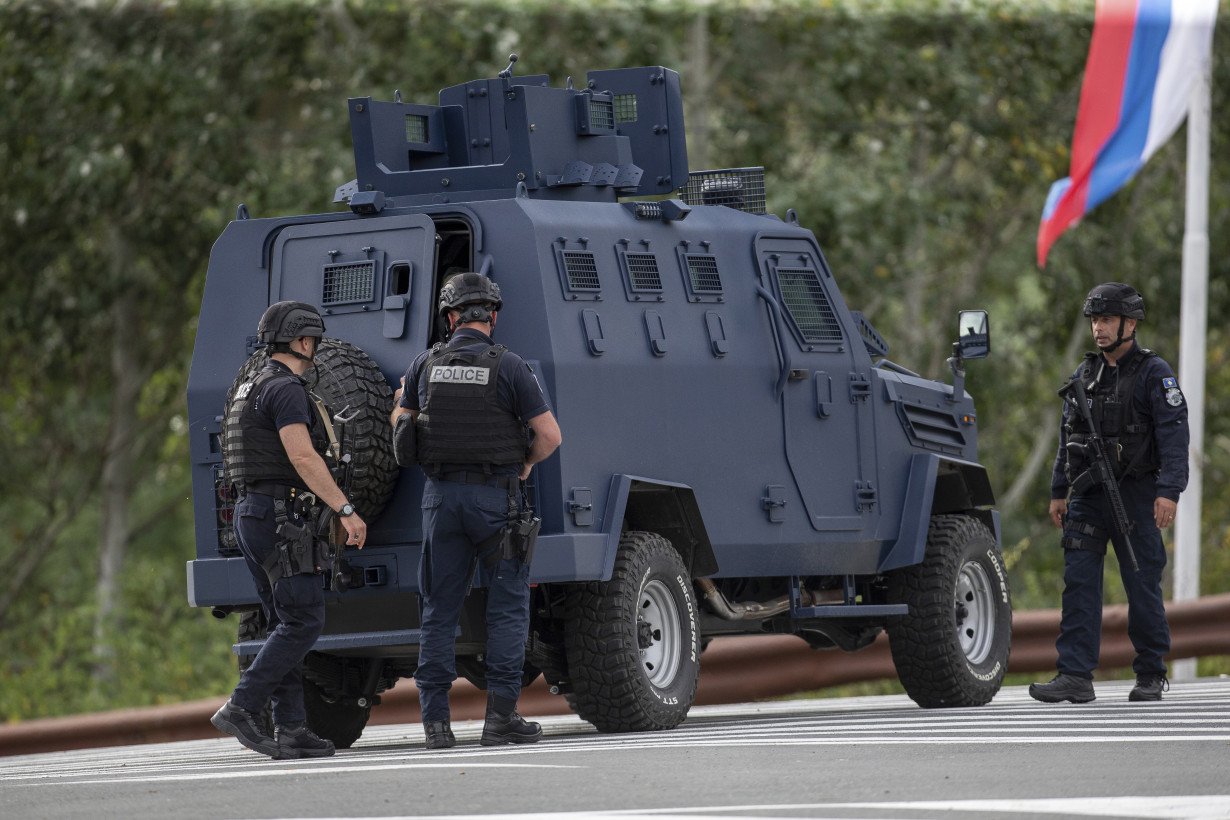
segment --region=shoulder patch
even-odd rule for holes
[[[1177,386],[1166,389],[1165,397],[1167,404],[1173,407],[1178,407],[1184,404],[1184,398],[1180,389]]]
[[[1163,388],[1177,388],[1177,379],[1174,377],[1167,377],[1162,379],[1162,384]]]

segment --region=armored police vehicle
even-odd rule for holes
[[[703,648],[715,636],[791,633],[818,649],[859,650],[887,630],[901,683],[925,707],[980,705],[993,698],[1005,673],[1010,641],[1010,601],[992,489],[978,458],[976,415],[964,385],[963,358],[986,355],[990,343],[985,312],[962,313],[950,384],[929,380],[887,360],[888,347],[862,314],[849,309],[814,235],[789,210],[783,219],[766,212],[763,168],[688,172],[679,76],[662,66],[592,71],[582,87],[552,87],[546,76],[512,76],[511,67],[497,76],[443,89],[436,105],[354,98],[348,104],[358,178],[335,193],[345,210],[305,216],[250,218],[242,205],[212,250],[188,389],[197,553],[187,568],[189,601],[222,617],[238,612],[240,658],[256,653],[263,635],[255,590],[232,533],[233,492],[225,474],[219,438],[227,395],[265,360],[253,333],[263,309],[277,300],[301,300],[321,307],[327,336],[309,383],[334,416],[347,492],[369,524],[368,546],[328,578],[326,628],[305,664],[311,728],[344,748],[359,736],[380,693],[413,674],[418,646],[422,471],[396,467],[390,439],[391,390],[414,355],[443,337],[435,311],[441,282],[455,271],[483,271],[499,283],[504,299],[495,338],[531,362],[561,424],[564,445],[533,471],[528,488],[543,525],[532,560],[533,608],[525,679],[543,676],[577,713],[603,731],[652,730],[677,726],[694,701]],[[476,589],[456,640],[459,670],[481,687],[484,677],[483,590]]]

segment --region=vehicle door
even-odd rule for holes
[[[776,324],[780,373],[778,384],[783,444],[790,472],[812,527],[818,531],[847,532],[854,538],[861,532],[871,532],[878,514],[874,478],[875,456],[870,404],[871,362],[818,247],[809,236],[764,233],[754,242],[761,275],[761,297],[767,302]]]

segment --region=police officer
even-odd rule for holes
[[[1136,652],[1133,666],[1137,681],[1128,698],[1132,701],[1158,701],[1168,686],[1164,658],[1170,647],[1170,635],[1163,604],[1161,581],[1166,558],[1160,530],[1173,524],[1178,498],[1187,485],[1189,436],[1186,404],[1171,367],[1152,351],[1138,347],[1135,330],[1144,315],[1144,300],[1131,286],[1114,282],[1097,285],[1085,300],[1083,314],[1089,318],[1097,353],[1089,353],[1072,378],[1085,385],[1090,409],[1109,454],[1130,524],[1130,537],[1140,568],[1132,570],[1102,486],[1089,480],[1092,454],[1087,445],[1090,428],[1068,392],[1063,409],[1059,446],[1053,473],[1049,517],[1062,531],[1065,564],[1057,674],[1050,682],[1031,684],[1029,694],[1039,701],[1085,703],[1095,700],[1092,678],[1099,659],[1103,590],[1103,565],[1108,539],[1113,543],[1129,605],[1128,631]]]
[[[409,412],[414,420],[418,461],[428,475],[422,499],[424,540],[419,576],[422,606],[420,653],[416,676],[428,749],[450,748],[456,741],[450,727],[448,692],[456,676],[454,637],[464,600],[477,563],[482,584],[488,589],[486,612],[487,645],[485,655],[488,702],[481,744],[535,743],[541,736],[540,725],[523,720],[515,710],[520,693],[529,623],[528,567],[523,555],[505,556],[499,537],[511,517],[525,509],[520,487],[534,465],[551,455],[561,442],[561,432],[532,370],[518,355],[493,342],[492,336],[502,303],[499,286],[480,273],[464,272],[450,277],[441,290],[438,307],[452,337],[414,358],[396,394],[392,422]]]
[[[258,323],[258,335],[272,355],[256,378],[237,387],[224,420],[224,452],[228,477],[240,492],[234,513],[238,542],[256,586],[270,629],[266,642],[242,676],[232,695],[211,720],[216,728],[236,737],[247,748],[280,759],[333,755],[335,746],[306,728],[301,663],[323,629],[324,618],[323,582],[310,548],[294,550],[287,533],[314,527],[318,500],[336,512],[348,535],[347,544],[363,548],[367,527],[339,488],[322,457],[326,439],[325,420],[312,404],[302,375],[310,368],[325,326],[316,308],[302,302],[284,301],[269,306]],[[266,733],[257,717],[271,700],[275,729],[273,738]]]

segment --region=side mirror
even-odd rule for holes
[[[959,327],[957,348],[961,359],[975,359],[987,357],[990,351],[990,340],[989,317],[986,310],[969,310],[959,312]]]

